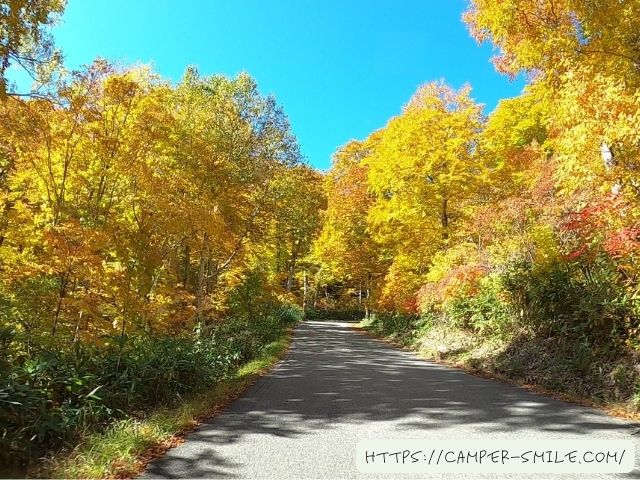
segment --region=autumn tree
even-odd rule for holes
[[[207,297],[233,264],[243,253],[247,244],[264,234],[270,212],[265,207],[275,193],[275,181],[281,168],[292,167],[300,162],[299,152],[287,120],[272,97],[261,97],[254,81],[245,73],[232,80],[219,76],[203,78],[194,70],[188,70],[176,91],[180,127],[175,148],[176,166],[185,170],[178,180],[183,203],[181,217],[187,223],[184,230],[187,234],[182,241],[182,280],[185,285],[192,285],[195,296],[196,318],[201,318],[207,303]]]
[[[276,270],[285,275],[284,285],[287,292],[291,292],[296,282],[296,275],[302,266],[303,273],[302,286],[305,290],[308,281],[306,272],[308,264],[306,257],[321,225],[320,213],[325,207],[325,197],[322,188],[323,177],[316,171],[306,166],[302,165],[289,169],[283,170],[276,180],[272,208],[273,213],[272,240],[275,250]]]
[[[513,76],[521,72],[528,72],[532,81],[527,90],[543,105],[548,105],[545,117],[547,164],[554,167],[548,172],[553,179],[555,191],[552,202],[544,207],[548,225],[554,230],[555,243],[560,243],[570,262],[567,267],[595,289],[595,271],[607,278],[603,283],[611,285],[614,291],[622,286],[631,296],[637,292],[636,272],[624,266],[633,258],[634,245],[637,241],[639,180],[640,142],[637,113],[640,109],[638,36],[640,5],[637,1],[600,1],[546,0],[542,2],[473,0],[465,16],[472,33],[480,41],[491,40],[499,51],[495,61],[498,70]],[[628,255],[609,254],[605,245],[618,245],[610,251],[625,251]],[[598,235],[588,225],[598,217]]]
[[[402,114],[392,119],[379,134],[379,139],[366,161],[368,168],[368,183],[376,199],[367,218],[375,240],[385,247],[393,261],[388,276],[391,281],[386,291],[388,295],[398,299],[405,296],[419,284],[434,253],[446,245],[455,234],[456,226],[463,215],[463,207],[475,190],[482,166],[475,154],[477,137],[483,122],[481,107],[471,99],[468,86],[457,91],[440,82],[423,85],[405,107]]]
[[[325,189],[328,203],[324,217],[323,228],[314,245],[313,258],[320,264],[322,271],[317,273],[316,287],[320,288],[323,283],[342,282],[357,292],[358,302],[368,308],[374,281],[378,280],[385,269],[384,263],[380,262],[378,248],[368,229],[367,218],[369,210],[373,203],[374,197],[369,190],[367,182],[368,167],[363,163],[370,153],[373,139],[364,142],[352,141],[345,145],[334,154],[332,167],[325,180]]]
[[[51,35],[48,30],[51,25],[55,24],[65,8],[66,0],[1,0],[0,5],[0,100],[6,98],[7,93],[16,94],[8,83],[6,72],[9,66],[15,66],[26,72],[39,86],[43,86],[48,80],[51,69],[56,67],[61,58],[60,52],[55,49]]]
[[[318,222],[317,212],[323,199],[312,186],[320,183],[316,173],[301,165],[298,148],[285,117],[273,98],[261,95],[254,81],[245,73],[232,80],[224,76],[203,77],[190,68],[181,83],[173,88],[146,67],[120,69],[100,60],[60,82],[55,103],[42,99],[22,100],[10,98],[1,105],[7,142],[3,151],[1,228],[2,282],[5,294],[39,287],[38,306],[25,309],[25,323],[49,332],[51,336],[94,338],[102,334],[165,331],[203,326],[226,312],[230,292],[249,275],[257,251],[286,245],[288,271],[292,282],[299,261],[306,253]]]
[[[625,184],[637,198],[638,184],[637,173],[638,153],[637,120],[632,113],[640,107],[638,94],[639,74],[638,31],[640,27],[640,4],[635,0],[622,1],[612,0],[599,1],[549,0],[534,2],[515,0],[506,1],[473,0],[464,18],[477,41],[491,40],[499,51],[494,61],[498,70],[513,76],[523,71],[528,72],[555,104],[555,113],[549,119],[551,128],[555,133],[554,147],[561,162],[558,179],[569,193],[583,188],[592,191],[620,191]]]

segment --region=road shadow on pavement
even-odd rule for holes
[[[348,322],[308,321],[298,327],[289,354],[271,373],[261,379],[224,411],[188,436],[185,443],[149,465],[144,477],[178,478],[182,477],[235,478],[247,475],[245,468],[252,462],[273,460],[278,453],[270,451],[265,439],[280,438],[279,448],[297,448],[306,437],[325,431],[335,434],[351,430],[354,436],[370,426],[381,425],[396,438],[566,438],[628,438],[633,425],[588,408],[563,402],[514,386],[469,375],[459,370],[421,360],[411,353],[394,348],[372,338],[353,332]],[[618,477],[639,478],[636,472]]]

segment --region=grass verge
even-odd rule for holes
[[[45,478],[131,478],[142,472],[148,463],[155,458],[162,456],[167,450],[183,442],[186,434],[193,430],[205,420],[216,414],[229,403],[240,396],[244,391],[283,357],[289,347],[293,330],[289,328],[281,338],[266,346],[260,356],[238,369],[234,376],[218,384],[211,390],[186,399],[176,407],[159,409],[142,419],[129,418],[116,422],[104,432],[87,436],[71,451],[59,453],[55,458],[49,459],[36,471],[29,475]]]

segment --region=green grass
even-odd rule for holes
[[[291,338],[290,330],[283,337],[266,346],[260,356],[239,368],[231,378],[221,382],[210,391],[188,398],[177,407],[160,409],[141,419],[130,418],[116,422],[104,432],[87,436],[70,452],[64,452],[46,462],[33,476],[53,478],[119,478],[133,476],[142,470],[149,460],[160,455],[168,448],[178,443],[181,435],[196,427],[201,420],[214,414],[227,403],[237,397],[262,374],[276,363],[288,348]]]

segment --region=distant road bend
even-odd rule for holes
[[[613,418],[595,410],[559,401],[513,386],[472,376],[457,370],[421,360],[414,355],[355,332],[346,323],[306,321],[296,329],[292,346],[286,358],[224,411],[187,437],[187,441],[152,463],[144,474],[145,478],[188,478],[201,477],[226,479],[241,478],[470,478],[464,474],[425,475],[418,477],[399,474],[374,477],[359,472],[355,463],[355,449],[358,441],[368,439],[504,439],[507,446],[510,438],[561,439],[581,438],[634,439],[636,451],[636,469],[630,474],[590,476],[586,478],[640,478],[640,437],[632,434],[637,427],[631,423]],[[550,478],[549,475],[506,475],[484,474],[472,478]],[[581,475],[557,475],[552,478],[585,478]]]

